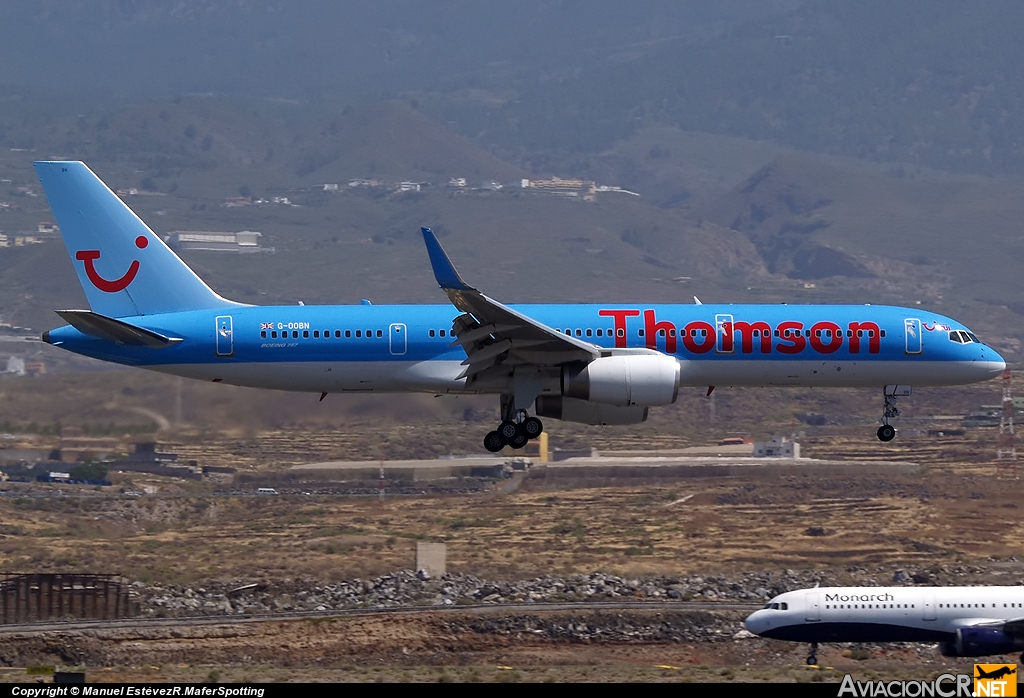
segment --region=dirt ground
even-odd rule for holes
[[[11,634],[0,639],[0,655],[7,664],[31,663],[86,667],[90,681],[322,681],[341,682],[396,681],[487,682],[728,681],[839,682],[848,671],[860,679],[931,678],[943,672],[970,672],[972,661],[942,658],[933,647],[906,645],[862,648],[823,647],[820,651],[821,668],[803,666],[807,647],[752,638],[734,639],[729,631],[739,630],[742,613],[716,612],[712,621],[726,630],[717,640],[702,642],[624,643],[580,643],[520,633],[488,632],[486,618],[501,620],[499,611],[489,611],[484,621],[475,613],[435,613],[186,627]],[[595,611],[553,612],[537,610],[532,617],[596,624]],[[635,624],[659,618],[659,612],[615,612]],[[3,674],[5,680],[24,680],[24,674],[14,671]]]
[[[915,395],[898,440],[883,446],[873,439],[875,400],[855,392],[738,391],[719,398],[714,409],[690,396],[637,431],[554,427],[552,438],[564,447],[587,444],[603,449],[671,448],[708,442],[733,432],[800,431],[805,456],[863,461],[862,468],[795,465],[787,470],[750,468],[723,476],[650,478],[604,484],[529,477],[513,488],[502,482],[464,492],[412,491],[378,497],[304,494],[270,497],[217,496],[226,484],[113,473],[114,487],[56,494],[56,485],[0,484],[0,567],[11,572],[116,572],[145,583],[180,584],[271,582],[317,583],[375,576],[413,567],[416,541],[446,542],[448,570],[494,580],[600,572],[632,577],[655,575],[741,575],[747,572],[813,571],[826,583],[848,580],[852,570],[878,584],[888,584],[897,568],[952,583],[1024,583],[1020,478],[994,462],[995,432],[990,426],[943,435],[959,422],[941,418],[998,401],[998,385]],[[757,639],[733,639],[741,617],[718,619],[723,633],[712,641],[580,643],[567,639],[470,631],[449,613],[380,618],[346,618],[209,626],[181,630],[99,630],[0,637],[0,663],[18,667],[35,662],[86,666],[93,680],[552,681],[769,681],[838,681],[847,669],[860,678],[927,678],[970,662],[942,658],[933,646],[824,647],[818,657],[839,674],[804,668],[805,646]],[[182,459],[235,466],[246,472],[280,472],[289,464],[311,460],[443,453],[473,447],[459,432],[485,427],[488,418],[466,412],[464,421],[359,422],[329,428],[322,423],[270,427],[253,422],[240,430],[221,424],[167,435]],[[22,418],[46,413],[19,387],[8,404]],[[61,436],[22,433],[11,445],[51,447]],[[794,416],[808,411],[831,415],[822,426],[801,425]],[[136,384],[112,390],[121,403],[145,392]],[[123,497],[120,490],[156,486],[157,496]],[[86,401],[90,387],[76,388],[75,399]],[[886,469],[877,460],[907,464]]]

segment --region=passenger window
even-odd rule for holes
[[[365,335],[366,338],[371,338],[373,334],[372,330],[366,330]]]
[[[582,336],[582,332],[581,329],[577,328],[575,331],[575,333],[577,337],[581,337]]]
[[[429,337],[435,337],[435,330],[431,329],[428,333]]]
[[[670,329],[669,332],[669,336],[671,337],[675,337],[676,335],[676,330],[674,329]]]
[[[342,335],[340,330],[335,330],[334,336],[336,337],[334,338],[341,338]]]
[[[781,610],[788,610],[788,604],[787,602],[783,602],[782,604],[781,602]]]
[[[623,329],[618,329],[617,332],[617,336],[620,337],[624,337],[624,333],[625,334]]]
[[[572,333],[571,329],[566,329],[565,332],[566,335],[572,335]]]
[[[272,331],[271,335],[273,339],[274,338],[277,338],[277,331]]]
[[[358,338],[361,338],[361,330],[356,330],[355,332],[355,336]]]
[[[639,329],[638,331],[638,335],[639,337],[643,337],[644,335],[644,331],[643,329]]]
[[[382,330],[377,330],[376,332],[376,336],[379,338],[383,336],[383,334]]]
[[[303,338],[309,338],[309,332],[308,330],[304,330],[303,333]]]
[[[263,331],[261,331],[261,338],[266,338],[267,334],[265,330]]]
[[[345,337],[347,338],[351,338],[352,334],[352,331],[350,330],[346,330],[345,333]]]
[[[880,337],[884,338],[886,335],[886,333],[884,329],[880,331]],[[869,336],[873,337],[874,336],[874,332],[875,331],[871,330]]]
[[[297,330],[292,332],[292,338],[298,338],[298,332]]]
[[[592,335],[592,331],[589,327],[586,331],[586,335],[587,337],[591,337]]]
[[[658,335],[662,337],[664,337],[666,336],[666,332],[663,328],[658,331]]]
[[[320,334],[321,333],[317,330],[314,330],[313,335],[314,338],[319,338]]]
[[[596,330],[596,335],[599,337],[603,336],[603,330],[600,328]]]

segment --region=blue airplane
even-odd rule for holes
[[[69,324],[43,333],[43,341],[84,356],[201,380],[281,390],[321,393],[409,392],[500,395],[501,423],[483,439],[488,451],[522,447],[544,430],[540,417],[597,425],[641,423],[651,407],[674,404],[681,386],[752,386],[881,387],[885,405],[877,437],[888,442],[896,436],[897,398],[910,394],[911,386],[948,386],[988,380],[1006,369],[1002,358],[958,321],[920,309],[865,305],[729,305],[621,303],[506,306],[465,283],[428,227],[421,229],[434,274],[451,305],[255,306],[229,301],[213,291],[81,161],[34,163],[91,309],[55,311]]]

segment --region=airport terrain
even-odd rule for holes
[[[7,569],[19,571],[104,570],[132,579],[145,616],[180,624],[24,630],[0,636],[0,652],[11,665],[83,663],[95,677],[165,680],[242,679],[403,680],[839,680],[842,674],[811,674],[801,666],[806,647],[737,636],[744,613],[729,604],[755,604],[783,590],[830,584],[1014,584],[1022,581],[1018,484],[996,470],[992,427],[962,427],[958,416],[999,400],[998,383],[914,393],[899,439],[884,447],[862,432],[873,419],[874,399],[864,391],[718,390],[714,422],[700,390],[636,430],[555,426],[552,447],[595,446],[606,453],[694,447],[743,430],[758,437],[797,431],[809,461],[722,468],[720,474],[658,476],[649,470],[620,477],[558,478],[554,465],[523,478],[432,483],[388,481],[381,501],[376,482],[282,482],[295,465],[338,459],[421,458],[477,450],[458,435],[491,404],[423,397],[396,417],[388,396],[332,403],[236,388],[184,383],[182,428],[174,428],[175,378],[112,370],[74,376],[3,377],[0,385],[14,416],[10,446],[43,449],[56,447],[154,438],[184,459],[239,469],[225,480],[192,481],[135,473],[111,473],[112,488],[4,482],[0,553]],[[824,646],[821,662],[864,678],[926,676],[965,666],[924,645]],[[445,541],[449,578],[420,580],[412,572],[417,541]],[[595,602],[660,603],[722,604],[721,610],[651,607],[600,608]],[[281,488],[277,498],[253,495],[261,477]],[[346,616],[391,608],[417,611],[401,616]],[[43,386],[66,380],[61,401]],[[268,613],[286,614],[256,623],[235,623]],[[150,424],[134,437],[127,427]],[[150,486],[152,494],[124,496]]]

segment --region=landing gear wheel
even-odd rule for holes
[[[807,657],[806,662],[807,666],[817,666],[818,662],[816,655],[812,654]]]
[[[893,426],[887,424],[881,426],[877,431],[877,436],[880,441],[885,442],[891,441],[895,438],[896,430]]]
[[[519,430],[519,425],[509,419],[501,422],[497,431],[507,443],[511,443],[516,434]]]
[[[543,425],[540,419],[536,417],[528,417],[521,425],[522,429],[525,433],[528,439],[532,440],[540,436],[543,431]]]
[[[486,450],[493,453],[499,452],[506,444],[506,442],[502,435],[497,431],[491,431],[485,436],[484,445]]]
[[[516,434],[508,441],[508,445],[515,449],[522,449],[526,444],[530,440],[523,429],[517,429]]]

